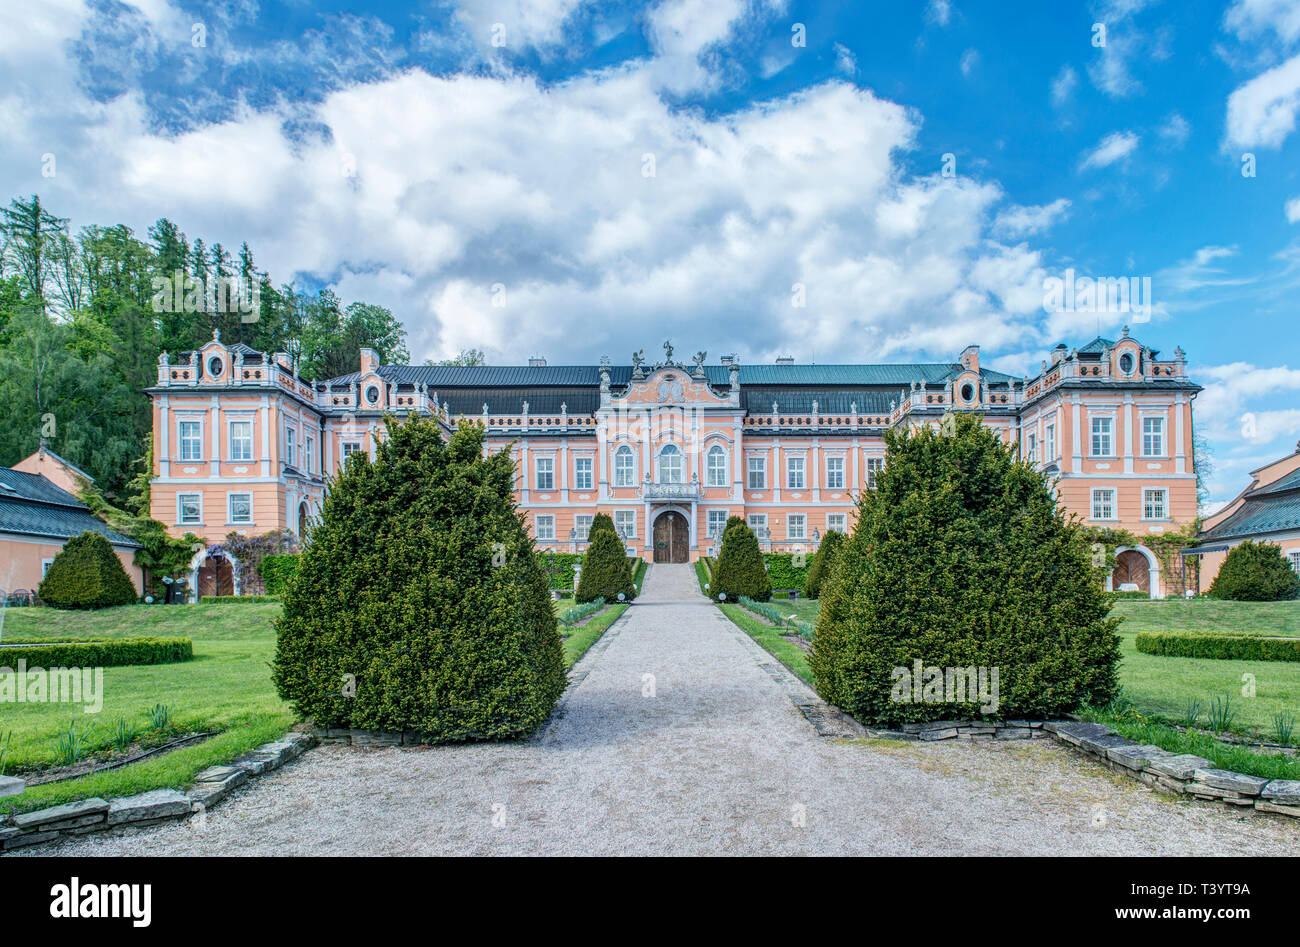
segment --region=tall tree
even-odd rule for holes
[[[7,257],[21,279],[25,294],[35,300],[43,312],[47,307],[46,286],[55,246],[60,235],[66,236],[68,219],[55,217],[42,206],[39,195],[34,195],[28,202],[16,197],[0,214],[7,239],[5,250]]]

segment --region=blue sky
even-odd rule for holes
[[[544,353],[553,363],[618,358],[672,336],[679,349],[765,361],[785,353],[807,362],[947,360],[974,341],[994,368],[1030,374],[1058,340],[1076,346],[1129,322],[1133,336],[1166,353],[1181,345],[1204,392],[1197,404],[1198,429],[1216,452],[1215,500],[1236,494],[1250,469],[1293,450],[1300,433],[1300,305],[1300,0],[848,3],[769,0],[665,0],[644,4],[558,0],[474,0],[377,4],[57,0],[0,8],[0,171],[9,194],[36,192],[75,225],[124,221],[142,234],[157,216],[170,216],[191,236],[233,247],[246,238],[274,277],[390,306],[406,323],[417,360],[479,346],[495,364]],[[1152,313],[1053,313],[1043,308],[1043,281],[1070,269],[1084,276],[1150,278]]]

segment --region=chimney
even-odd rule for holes
[[[734,354],[720,356],[721,365],[728,366],[732,365],[736,357]]]
[[[775,359],[775,364],[780,365],[795,365],[795,358],[791,356],[782,356]]]
[[[379,366],[379,357],[376,351],[371,348],[363,347],[360,351],[360,372],[362,376],[376,371]]]
[[[529,356],[528,363],[528,367],[546,367],[547,361],[545,356]]]
[[[980,368],[979,363],[979,345],[968,345],[961,353],[959,360],[965,370],[979,372]]]
[[[1051,351],[1051,365],[1054,366],[1064,359],[1067,351],[1067,347],[1064,343],[1060,343]]]

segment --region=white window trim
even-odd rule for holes
[[[716,488],[727,486],[729,477],[729,461],[727,449],[720,445],[715,445],[708,448],[705,452],[705,462],[706,486]],[[712,463],[712,457],[722,457],[721,474],[721,482],[715,484],[712,479],[714,470]]]
[[[534,514],[534,527],[535,539],[539,542],[555,542],[555,514]],[[545,536],[541,535],[541,526],[544,520],[549,526],[549,535]]]
[[[227,493],[227,525],[254,525],[253,504],[253,493],[250,491],[234,491]],[[233,515],[233,501],[235,497],[247,497],[249,508],[249,519],[244,521],[236,521]]]
[[[828,455],[826,458],[826,481],[825,485],[826,489],[845,489],[847,481],[846,478],[846,458],[842,455]],[[839,482],[836,484],[831,484],[832,474],[832,462],[838,462],[838,469],[837,473]]]
[[[1141,512],[1141,519],[1145,522],[1170,522],[1170,490],[1166,487],[1151,487],[1143,486],[1141,496],[1142,507]],[[1157,491],[1163,494],[1163,501],[1164,515],[1159,517],[1147,517],[1147,493]]]
[[[1166,431],[1166,417],[1162,414],[1155,416],[1149,416],[1145,415],[1140,418],[1139,430],[1141,457],[1148,459],[1168,459]],[[1149,420],[1160,421],[1159,442],[1159,453],[1147,453],[1146,448],[1147,435],[1145,423]]]
[[[176,493],[176,526],[187,526],[196,525],[201,526],[205,524],[204,503],[204,495],[202,491],[187,491]],[[184,521],[182,513],[183,500],[186,497],[198,497],[199,515],[197,521]]]
[[[623,514],[630,518],[631,524],[630,529],[624,531],[624,539],[633,539],[637,538],[636,526],[638,518],[637,510],[633,509],[616,509],[614,519],[616,528],[619,526],[618,515]]]
[[[620,445],[614,449],[612,460],[614,487],[619,488],[635,487],[637,483],[638,470],[637,461],[637,453],[630,445]],[[629,478],[627,482],[620,482],[619,454],[630,458],[630,464],[628,470]]]
[[[786,490],[808,490],[807,462],[806,457],[802,454],[786,454]],[[792,476],[794,472],[794,463],[798,461],[801,483],[796,486],[792,481]]]
[[[257,460],[255,450],[255,424],[252,418],[244,418],[236,417],[228,419],[227,426],[227,456],[230,461],[236,463],[254,462]],[[248,426],[248,457],[235,457],[233,429],[236,424]]]
[[[1113,487],[1092,487],[1090,493],[1089,519],[1098,522],[1113,522],[1118,520],[1118,490]],[[1096,516],[1097,504],[1097,494],[1107,492],[1111,494],[1111,517]]]
[[[574,458],[574,490],[589,491],[594,489],[595,479],[595,472],[594,458],[588,456]],[[584,486],[581,480],[583,473],[581,468],[584,462],[587,466],[586,475],[586,485]]]
[[[719,539],[725,527],[726,522],[730,515],[730,510],[706,510],[705,527],[706,539]],[[716,533],[711,531],[709,521],[717,514],[721,514],[722,523]]]
[[[1100,415],[1089,413],[1089,457],[1093,458],[1110,459],[1116,458],[1115,447],[1115,414]],[[1100,453],[1095,450],[1097,433],[1094,429],[1094,421],[1103,420],[1109,421],[1109,427],[1106,433],[1108,452]]]
[[[589,538],[590,530],[594,521],[594,514],[576,514],[574,520],[575,540],[580,543],[584,543],[589,542]],[[586,519],[586,529],[582,529],[582,521]]]
[[[768,481],[767,474],[767,457],[762,454],[752,454],[747,456],[746,463],[746,490],[766,490]],[[751,481],[751,477],[755,472],[761,476],[761,485],[756,486]],[[758,462],[759,468],[756,472],[752,466],[754,460]]]
[[[555,468],[555,457],[548,455],[534,456],[533,465],[533,477],[534,489],[540,491],[552,491],[556,489]],[[541,479],[542,472],[541,467],[543,461],[551,466],[546,472],[550,478],[550,485],[542,486]]]
[[[789,541],[804,541],[808,539],[807,520],[807,515],[802,513],[789,513],[786,518],[786,539]],[[792,530],[792,527],[797,521],[801,527],[801,531],[800,535],[795,535]]]
[[[826,526],[827,531],[835,530],[843,534],[847,534],[847,529],[848,513],[833,513],[827,513]],[[842,522],[843,526],[832,526],[832,518]]]
[[[204,446],[206,442],[204,434],[205,430],[204,418],[201,416],[177,417],[177,445],[178,457],[181,463],[202,463],[205,459]],[[185,453],[185,438],[182,433],[184,424],[197,424],[199,428],[198,443],[199,456],[186,458]]]

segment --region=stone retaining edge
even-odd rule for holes
[[[220,801],[236,787],[252,778],[279,768],[318,744],[313,734],[290,732],[280,740],[262,745],[236,758],[228,765],[210,767],[196,775],[192,786],[185,793],[172,789],[157,789],[131,796],[106,800],[96,797],[14,815],[0,816],[0,850],[5,851],[130,825],[142,826],[188,818],[196,812],[203,812]]]

